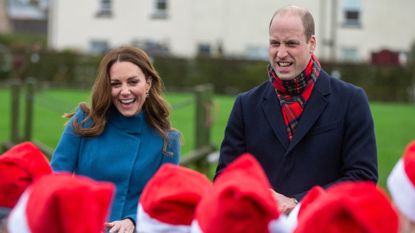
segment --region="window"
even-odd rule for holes
[[[105,40],[93,40],[90,42],[89,51],[90,53],[95,54],[101,54],[105,52],[109,49],[109,45],[107,41]]]
[[[355,62],[359,61],[358,50],[357,48],[353,47],[343,47],[341,50],[341,59],[342,61],[351,62]]]
[[[361,13],[362,5],[361,0],[343,0],[342,8],[343,16],[343,26],[361,27]]]
[[[245,49],[245,56],[250,59],[259,60],[268,60],[268,47],[264,46],[247,46]]]
[[[169,55],[170,51],[169,50],[169,46],[168,42],[164,42],[155,40],[149,40],[151,39],[143,40],[135,39],[131,41],[131,45],[142,49],[145,50],[150,57],[159,56],[165,56]]]
[[[99,4],[98,9],[96,16],[99,17],[111,17],[112,15],[112,1],[110,0],[99,0]]]
[[[157,0],[156,3],[156,9],[162,11],[166,11],[167,9],[167,0]]]
[[[211,47],[210,45],[205,43],[202,43],[198,45],[198,55],[201,56],[207,56],[211,55]]]
[[[345,10],[344,15],[345,15],[345,19],[344,24],[347,26],[359,26],[360,24],[360,12],[356,10]]]
[[[154,8],[153,12],[151,16],[154,19],[167,19],[168,17],[168,0],[154,0]]]

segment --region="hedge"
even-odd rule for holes
[[[193,59],[188,59],[169,57],[153,57],[154,64],[165,83],[167,90],[189,89],[198,84],[207,83],[212,83],[217,94],[233,94],[247,90],[261,83],[267,79],[267,61],[200,57]],[[90,56],[68,51],[61,52],[51,51],[31,51],[15,49],[13,53],[13,69],[0,79],[5,79],[16,77],[23,79],[27,77],[33,77],[40,82],[44,82],[51,85],[70,86],[89,88],[95,78],[100,56]],[[355,84],[364,88],[370,100],[381,101],[392,101],[407,102],[413,100],[415,69],[411,66],[400,66],[344,63],[344,64],[323,62],[322,67],[329,73],[335,70],[340,72],[342,80]],[[39,59],[33,59],[34,55]]]

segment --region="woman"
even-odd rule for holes
[[[110,217],[110,222],[105,225],[113,232],[133,232],[135,227],[137,203],[143,189],[147,182],[164,162],[178,164],[180,147],[179,143],[180,133],[172,129],[169,119],[169,111],[166,101],[162,98],[163,84],[161,79],[144,51],[133,47],[121,47],[109,51],[103,58],[100,64],[98,75],[92,88],[91,107],[82,102],[76,112],[67,116],[71,118],[66,127],[52,157],[51,164],[54,171],[66,171],[87,176],[97,180],[113,182],[116,186],[116,192],[113,202]]]

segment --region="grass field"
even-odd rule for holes
[[[371,103],[371,107],[374,118],[377,141],[379,164],[380,185],[385,187],[386,178],[393,166],[402,154],[405,147],[410,140],[415,139],[415,120],[412,119],[415,114],[415,105],[394,103]],[[52,148],[55,147],[63,130],[66,119],[62,118],[63,112],[72,112],[80,101],[88,101],[90,91],[61,90],[49,90],[37,93],[35,101],[33,136],[34,140],[42,142]],[[172,109],[172,120],[173,126],[182,132],[183,136],[182,154],[185,154],[193,148],[194,140],[194,104]],[[214,121],[212,131],[212,141],[218,148],[223,137],[224,128],[234,100],[233,96],[215,96],[214,103]],[[10,93],[8,89],[0,89],[0,143],[10,139]],[[193,98],[193,94],[172,93],[168,93],[166,97],[170,104],[174,107]]]

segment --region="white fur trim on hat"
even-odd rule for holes
[[[29,197],[29,192],[25,191],[20,198],[18,202],[10,214],[8,221],[8,232],[11,233],[32,233],[30,232],[28,224],[26,214],[26,205],[28,201]]]
[[[387,181],[387,185],[393,199],[396,205],[401,212],[407,217],[411,220],[415,222],[415,187],[409,179],[405,171],[403,161],[404,160],[400,159],[395,166],[389,176]]]
[[[288,233],[293,232],[294,227],[289,226],[287,221],[288,221],[287,217],[285,215],[281,215],[278,219],[271,220],[268,225],[269,232],[272,233]],[[191,223],[191,228],[190,232],[193,233],[203,233],[197,221],[198,220],[193,220],[192,225]]]
[[[277,219],[275,219],[271,221],[270,222],[268,225],[269,232],[272,233],[287,233],[292,232],[295,226],[289,226],[287,216],[283,215],[282,215]]]
[[[138,207],[137,224],[137,228],[136,226],[137,233],[159,233],[163,232],[168,233],[184,233],[189,232],[190,228],[190,226],[182,225],[174,225],[165,223],[153,218],[150,216],[145,212],[140,204]]]
[[[298,223],[298,215],[301,208],[301,202],[295,206],[295,207],[289,214],[287,218],[287,219],[286,223],[288,228],[292,230],[289,232],[292,232],[297,225]]]
[[[198,220],[193,220],[191,226],[190,232],[193,233],[203,233],[203,232],[200,227],[197,221]]]

